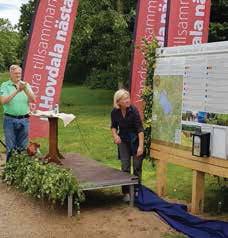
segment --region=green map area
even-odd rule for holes
[[[164,76],[158,75],[154,77],[154,96],[153,107],[152,139],[160,140],[162,141],[181,144],[181,125],[182,103],[183,80],[183,76]]]

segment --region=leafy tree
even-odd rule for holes
[[[7,19],[0,18],[0,71],[4,71],[7,70],[10,65],[14,63],[20,63],[19,56],[18,56],[19,36],[17,32],[16,32],[14,28],[11,24],[9,20]]]
[[[130,26],[135,13],[134,9],[135,3],[131,0],[118,0],[118,3],[114,0],[80,0],[78,14],[72,38],[71,46],[66,73],[66,78],[79,83],[85,82],[92,87],[97,87],[116,88],[119,82],[126,84],[129,78],[130,60],[132,36],[132,32]],[[19,22],[19,31],[22,37],[21,46],[22,50],[21,55],[25,48],[25,43],[27,40],[31,23],[32,16],[34,12],[37,0],[30,0],[27,4],[23,4],[21,8],[21,16]]]
[[[126,84],[129,78],[129,70],[131,47],[131,41],[132,37],[129,28],[129,24],[130,20],[133,15],[131,11],[125,14],[126,9],[120,0],[118,6],[115,1],[105,0],[101,1],[95,0],[96,1],[81,0],[73,37],[72,42],[67,74],[68,77],[75,77],[75,75],[79,75],[83,82],[86,79],[86,82],[93,87],[97,87],[116,88],[119,82]]]
[[[98,87],[115,88],[120,84],[128,85],[130,70],[133,34],[137,1],[133,0],[80,0],[77,18],[73,34],[66,73],[66,79],[80,83],[86,83],[92,87]],[[210,42],[228,40],[228,0],[212,0],[211,19],[209,39]],[[19,23],[19,30],[21,38],[20,46],[21,50],[19,55],[23,56],[24,51],[36,5],[38,0],[30,0],[27,4],[23,4],[21,8],[21,15]],[[0,59],[1,62],[1,54]]]
[[[13,31],[13,29],[14,29],[12,25],[8,19],[0,18],[0,31],[3,32]]]
[[[19,52],[18,52],[22,59],[24,56],[24,55],[28,38],[33,17],[35,13],[36,6],[38,2],[38,0],[28,0],[30,1],[26,4],[22,4],[21,8],[20,9],[21,14],[20,17],[19,22],[17,27],[19,31],[20,36],[19,47]]]
[[[209,42],[221,41],[225,41],[228,40],[228,0],[213,0],[212,2],[211,13],[211,17],[210,21],[211,21],[210,25]]]

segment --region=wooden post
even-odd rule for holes
[[[156,184],[157,190],[157,194],[162,197],[166,195],[167,187],[167,162],[161,160],[157,160],[157,172],[156,170],[157,175],[156,178],[157,176]]]
[[[130,185],[130,206],[133,207],[134,205],[134,185]]]
[[[59,151],[58,146],[58,118],[56,117],[50,117],[48,118],[49,122],[49,150],[48,154],[43,158],[49,161],[47,162],[53,162],[61,165],[63,163],[59,160],[61,159],[65,159]]]
[[[56,155],[58,152],[58,118],[48,118],[49,120],[49,135],[50,133],[49,140],[49,152],[51,157]]]
[[[194,170],[193,171],[192,189],[192,199],[191,212],[195,214],[199,214],[199,213],[203,212],[204,204],[204,182],[205,174],[206,173]]]
[[[180,146],[175,147],[171,144],[161,144],[153,140],[151,147],[151,156],[157,160],[157,179],[156,183],[157,189],[157,193],[161,196],[165,194],[166,190],[166,165],[161,162],[170,163],[187,168],[193,170],[192,189],[192,206],[191,211],[196,214],[202,212],[204,207],[204,181],[205,173],[225,178],[228,178],[228,161],[212,157],[205,158],[193,156],[191,151],[187,150],[183,150]]]

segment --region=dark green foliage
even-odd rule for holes
[[[144,55],[145,59],[147,63],[147,77],[145,82],[145,86],[143,90],[142,97],[144,101],[145,105],[144,110],[144,126],[145,130],[144,135],[144,145],[146,156],[146,157],[150,157],[151,137],[151,130],[152,118],[153,98],[153,82],[154,74],[156,59],[156,49],[158,48],[158,44],[156,40],[154,40],[150,43],[145,40],[144,41],[144,45],[142,51]]]
[[[129,76],[131,45],[131,33],[129,29],[129,23],[133,12],[129,12],[126,14],[119,13],[116,9],[116,4],[113,4],[111,0],[101,1],[94,1],[82,0],[80,3],[73,37],[71,47],[67,71],[67,78],[73,80],[78,80],[78,75],[82,76],[81,81],[86,81],[91,87],[116,88],[119,82],[123,82],[124,84],[128,81]]]
[[[22,37],[27,37],[29,35],[30,29],[32,23],[33,15],[34,17],[36,7],[38,0],[28,0],[30,1],[26,4],[22,4],[22,5],[20,10],[21,14],[19,21],[18,28]]]
[[[96,88],[104,88],[104,84],[105,86],[105,88],[110,89],[117,88],[117,82],[118,81],[114,80],[115,75],[111,75],[111,73],[106,71],[101,71],[97,69],[93,69],[91,73],[88,77],[88,78],[85,83],[91,88],[93,89]]]
[[[212,215],[220,215],[228,212],[228,203],[227,205],[228,197],[228,180],[224,178],[218,177],[217,178],[217,179],[213,181],[210,181],[210,185],[209,183],[210,189],[210,193],[208,193],[206,194],[205,205],[205,211],[210,213]],[[213,177],[209,175],[208,175],[208,177]]]
[[[38,2],[38,0],[28,0],[30,1],[26,4],[22,4],[20,11],[21,13],[19,21],[18,26],[17,25],[19,31],[20,37],[19,48],[18,50],[19,54],[21,57],[22,59],[25,55],[26,45],[27,43],[30,30],[34,14],[35,14],[36,6]]]
[[[211,22],[215,22],[220,23],[228,22],[228,0],[212,0],[211,13]]]
[[[211,12],[211,16],[210,23],[211,21],[210,27],[209,38],[209,42],[223,41],[227,41],[228,39],[228,0],[213,0],[212,3]]]
[[[224,41],[227,41],[228,39],[228,22],[221,23],[217,22],[219,23],[212,23],[211,22],[210,27],[209,42]]]
[[[20,63],[18,53],[19,39],[19,35],[11,24],[8,19],[4,19],[0,18],[0,72],[2,72],[8,70],[9,66],[12,64],[16,64]]]
[[[47,164],[43,163],[36,158],[32,158],[25,154],[17,154],[15,153],[12,157],[8,163],[7,161],[2,177],[3,181],[9,185],[13,185],[25,192],[37,198],[46,198],[54,203],[59,201],[63,204],[68,195],[74,195],[75,201],[76,202],[82,201],[83,197],[78,187],[78,184],[75,178],[69,171],[61,167],[54,164]]]

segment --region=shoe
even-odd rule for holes
[[[130,202],[130,195],[128,193],[124,195],[123,200],[125,202]]]

